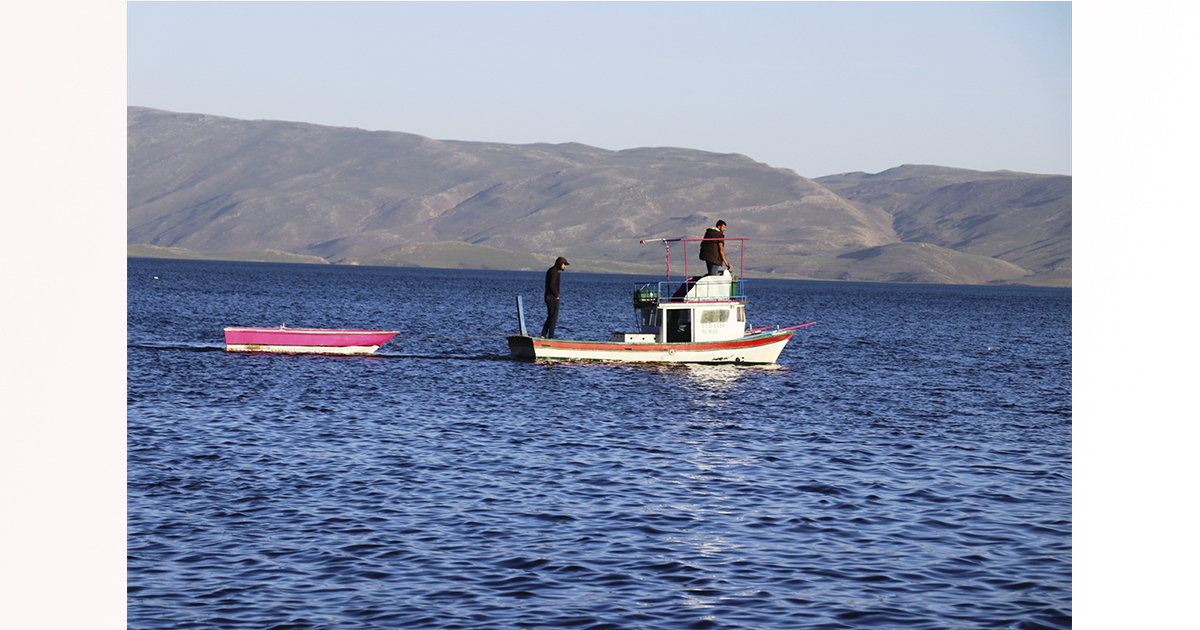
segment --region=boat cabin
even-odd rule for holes
[[[683,281],[652,282],[641,285],[634,292],[634,306],[638,333],[613,332],[610,340],[631,343],[689,343],[737,339],[745,336],[746,322],[745,309],[746,299],[742,291],[742,280],[724,270],[718,275],[692,277]]]

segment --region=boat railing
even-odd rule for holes
[[[740,277],[724,282],[698,282],[703,276],[696,276],[683,281],[660,281],[639,284],[634,292],[635,308],[649,307],[664,302],[704,302],[727,301],[745,301],[745,279]]]
[[[674,242],[683,244],[683,260],[684,276],[688,277],[688,243],[712,241],[736,243],[739,245],[738,268],[736,275],[741,278],[744,274],[745,242],[751,239],[747,237],[723,237],[721,238],[683,238],[661,239],[645,239],[638,241],[642,243],[661,242],[665,245],[667,271],[666,276],[669,281],[671,274],[670,244]]]

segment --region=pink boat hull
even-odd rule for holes
[[[330,329],[229,327],[224,329],[227,352],[247,352],[341,354],[350,355],[371,354],[397,334],[397,331]]]

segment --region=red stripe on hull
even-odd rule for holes
[[[792,338],[792,333],[784,335],[773,335],[756,338],[749,338],[730,341],[691,343],[635,343],[544,339],[536,338],[532,339],[534,347],[556,348],[561,349],[613,351],[618,350],[637,352],[660,352],[674,349],[679,352],[692,351],[707,351],[755,347]]]
[[[539,360],[571,361],[701,363],[732,363],[765,364],[774,363],[782,349],[793,336],[793,332],[774,331],[745,338],[715,342],[639,343],[544,339],[518,335],[508,337],[511,354],[517,357]]]

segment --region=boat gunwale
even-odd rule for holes
[[[276,328],[254,327],[225,327],[223,332],[244,332],[313,335],[351,335],[362,336],[382,334],[398,335],[400,331],[358,329],[326,329],[304,328]]]

